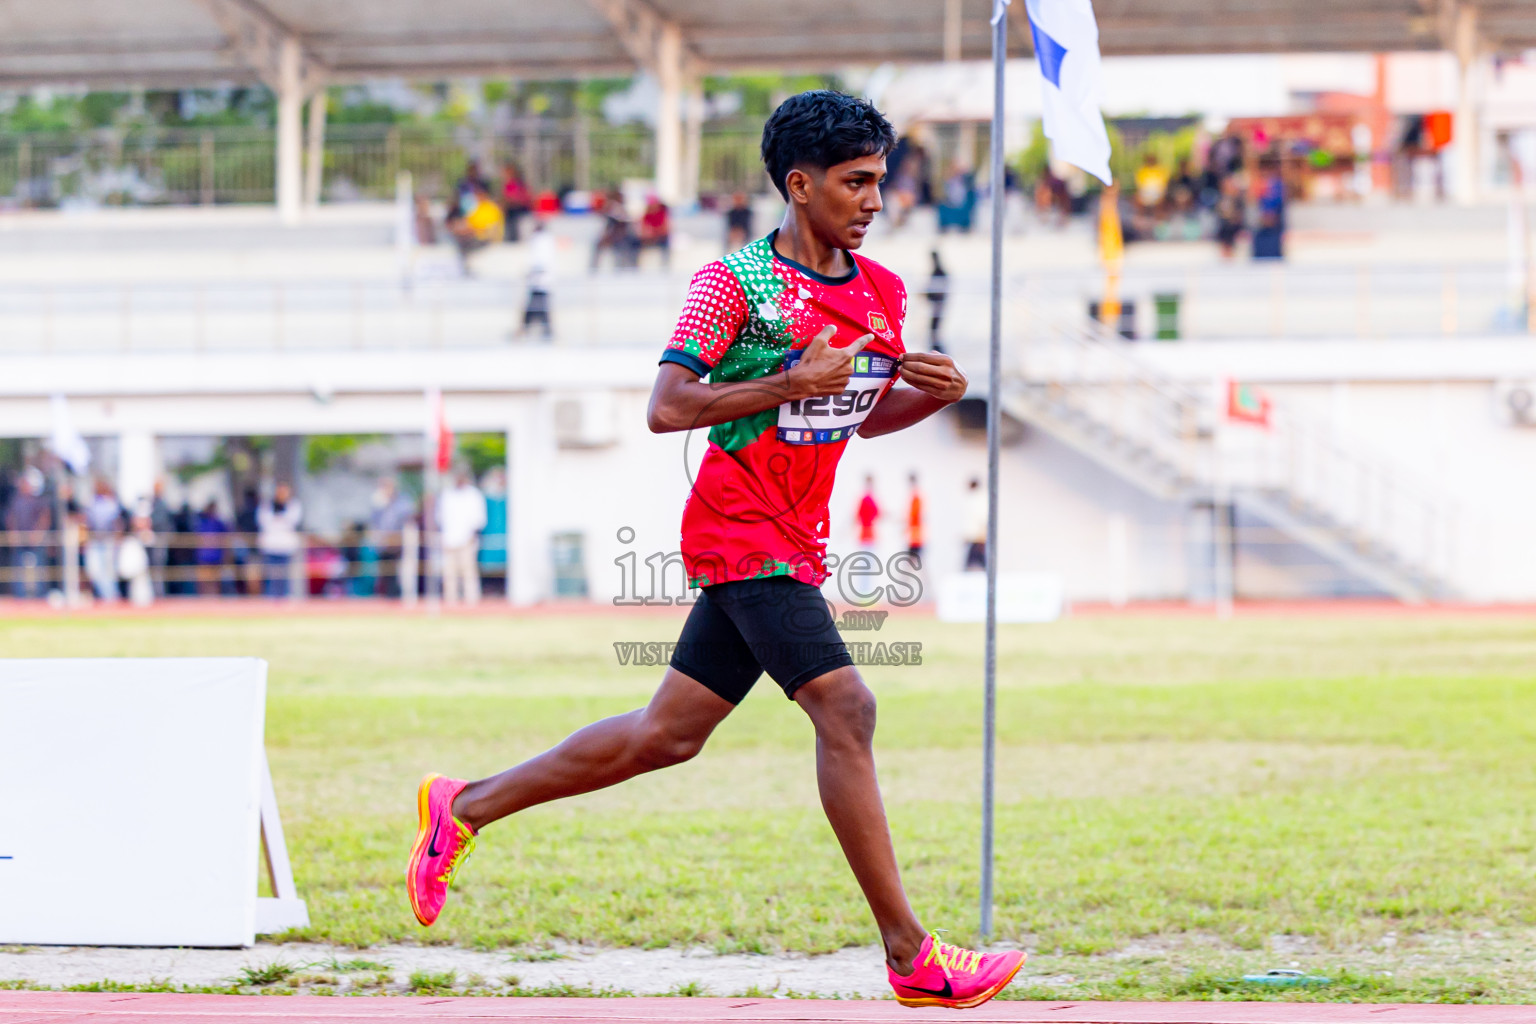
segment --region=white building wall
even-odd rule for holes
[[[9,359],[0,380],[0,437],[43,437],[50,430],[49,394],[67,392],[73,426],[90,438],[235,434],[400,433],[421,431],[426,421],[424,387],[442,386],[449,425],[456,431],[508,431],[514,589],[521,601],[549,594],[551,534],[578,530],[584,535],[590,596],[610,601],[622,587],[614,558],[677,550],[680,513],[691,482],[684,450],[696,464],[704,436],[651,435],[643,426],[655,352],[539,352],[290,355],[283,358],[110,356]],[[1496,380],[1536,378],[1536,346],[1523,339],[1436,343],[1186,343],[1143,346],[1147,355],[1184,380],[1208,381],[1224,373],[1265,387],[1280,405],[1334,424],[1342,438],[1391,458],[1458,499],[1453,585],[1459,596],[1476,601],[1536,601],[1536,533],[1527,526],[1536,503],[1536,429],[1511,426],[1494,407]],[[1199,589],[1205,524],[1182,505],[1158,501],[1034,430],[1004,449],[1000,567],[1059,572],[1072,600],[1177,599]],[[855,440],[847,450],[831,505],[833,551],[855,549],[854,512],[866,473],[873,473],[884,513],[877,553],[885,558],[904,547],[908,472],[918,471],[926,505],[926,557],[930,579],[961,567],[965,482],[985,473],[985,444],[962,436],[947,413],[897,436]],[[574,380],[614,395],[615,443],[585,450],[556,447],[549,382]],[[1316,591],[1281,559],[1240,566],[1239,584],[1248,596],[1294,596]],[[620,527],[633,528],[633,540],[620,541]]]

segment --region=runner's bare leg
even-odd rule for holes
[[[878,924],[891,968],[904,975],[909,973],[926,933],[910,905],[903,887],[878,784],[872,748],[876,717],[875,697],[862,681],[855,667],[842,667],[806,683],[795,692],[794,699],[810,717],[816,729],[818,787],[824,810]]]
[[[451,813],[478,831],[490,823],[534,805],[609,787],[635,776],[689,760],[698,753],[716,726],[736,707],[689,676],[669,667],[659,688],[645,708],[602,720],[572,734],[557,746],[495,776],[469,783],[455,800]]]

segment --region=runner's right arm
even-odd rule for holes
[[[836,329],[828,325],[808,346],[803,357],[790,370],[751,380],[726,383],[706,383],[694,369],[675,362],[665,362],[660,367],[648,408],[647,425],[652,432],[660,433],[714,426],[770,409],[790,400],[843,393],[852,374],[853,356],[875,337],[870,333],[839,349],[828,344]]]

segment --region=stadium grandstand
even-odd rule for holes
[[[619,558],[671,552],[700,444],[643,431],[646,396],[693,268],[723,253],[733,203],[761,234],[783,209],[755,162],[761,117],[730,106],[734,77],[808,76],[871,95],[929,156],[907,217],[897,179],[866,252],[904,275],[913,298],[908,345],[942,340],[980,386],[985,374],[987,248],[979,233],[987,146],[1004,144],[1020,180],[1008,207],[1002,567],[1059,576],[1071,600],[1108,603],[1367,596],[1413,601],[1536,602],[1536,547],[1525,524],[1536,486],[1519,468],[1536,456],[1536,361],[1527,183],[1536,172],[1536,80],[1521,56],[1536,43],[1536,11],[1522,3],[1386,0],[1348,6],[1267,0],[1212,16],[1192,0],[1098,3],[1109,87],[1122,75],[1124,100],[1112,110],[1128,240],[1123,268],[1107,269],[1097,242],[1100,196],[1049,170],[1031,64],[1014,64],[1018,103],[1005,140],[989,140],[975,63],[989,53],[988,4],[975,0],[856,0],[830,8],[717,0],[592,0],[565,5],[367,0],[319,5],[275,0],[83,1],[9,6],[0,16],[0,88],[12,96],[264,88],[272,121],[259,126],[0,133],[0,482],[5,500],[47,499],[52,514],[8,525],[3,588],[21,596],[89,600],[89,493],[100,482],[127,513],[149,509],[148,573],[156,594],[244,595],[264,590],[251,514],[285,481],[305,510],[300,556],[282,562],[287,596],[434,597],[443,561],[431,514],[384,515],[383,481],[430,500],[465,466],[494,501],[478,561],[488,586],[516,604],[620,595]],[[871,475],[888,510],[906,501],[909,473],[923,464],[928,558],[936,577],[959,571],[968,537],[967,484],[985,468],[978,389],[957,411],[915,430],[899,451],[874,441],[850,447],[847,477]],[[1226,260],[1207,229],[1221,219],[1220,195],[1176,197],[1177,175],[1202,173],[1226,139],[1238,140],[1255,235],[1266,174],[1285,191],[1283,258]],[[442,222],[471,160],[489,177],[520,167],[540,230],[458,254]],[[471,98],[472,115],[451,125],[357,125],[334,116],[345,89],[387,98],[394,83],[433,83]],[[551,114],[489,98],[482,83],[622,82],[586,108]],[[833,547],[854,548],[856,493],[834,497]],[[640,229],[660,208],[670,233],[607,246],[605,231]],[[1126,300],[1113,331],[1091,317],[1111,286]],[[908,545],[891,512],[878,540],[884,555]],[[1011,20],[1014,55],[1033,53],[1023,14]],[[1149,117],[1144,92],[1191,98]],[[199,530],[195,515],[211,503],[225,531]]]

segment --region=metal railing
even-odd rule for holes
[[[423,250],[439,274],[411,279],[318,279],[0,283],[0,353],[478,347],[504,344],[517,334],[528,286],[516,277],[455,277],[449,249]],[[1316,268],[1212,268],[1180,273],[1179,334],[1187,339],[1443,337],[1525,329],[1508,296],[1505,268],[1481,266],[1371,274],[1376,290],[1343,299],[1339,279],[1356,280],[1354,268],[1323,272]],[[689,285],[686,272],[653,266],[650,253],[639,271],[560,274],[550,287],[554,343],[581,346],[657,344],[669,334]],[[1086,308],[1101,280],[1091,271],[1012,274],[1007,284],[1007,322],[1087,323]],[[951,278],[942,336],[953,351],[984,350],[987,329],[984,279]],[[1142,300],[1172,286],[1170,274],[1128,274],[1126,291]],[[907,329],[909,346],[927,342],[921,281],[908,283],[915,296]],[[1278,289],[1285,295],[1283,316],[1271,317],[1263,298]],[[1390,321],[1351,313],[1354,307],[1392,311]],[[1427,287],[1445,279],[1457,282],[1454,289]],[[577,230],[577,250],[593,241]]]
[[[273,551],[256,533],[160,532],[121,530],[96,535],[74,522],[61,529],[0,532],[0,597],[45,598],[70,606],[99,601],[130,600],[141,604],[154,599],[190,597],[259,598],[388,598],[410,603],[441,592],[445,571],[439,538],[410,524],[402,531],[363,531],[338,539],[302,533],[297,551]],[[504,595],[508,571],[506,534],[480,536],[474,561],[480,587]]]
[[[148,127],[77,132],[0,135],[0,196],[17,205],[50,207],[74,200],[114,205],[171,205],[273,202],[275,191],[275,132],[269,128],[233,127],[182,129]],[[321,195],[332,200],[392,198],[399,172],[410,172],[422,192],[440,197],[463,172],[467,159],[480,158],[487,174],[495,178],[503,162],[516,162],[532,189],[603,188],[654,175],[654,141],[649,128],[585,120],[557,122],[529,120],[487,135],[463,125],[331,125],[326,128]],[[708,193],[763,192],[768,186],[757,156],[761,128],[731,125],[706,125],[701,142],[700,187]]]
[[[1037,315],[1007,376],[1025,415],[1051,426],[1071,443],[1161,497],[1241,505],[1399,596],[1441,596],[1453,569],[1456,513],[1452,499],[1391,458],[1282,403],[1273,409],[1268,426],[1228,421],[1224,395],[1173,380],[1137,356],[1134,346],[1097,325],[1053,326]]]

